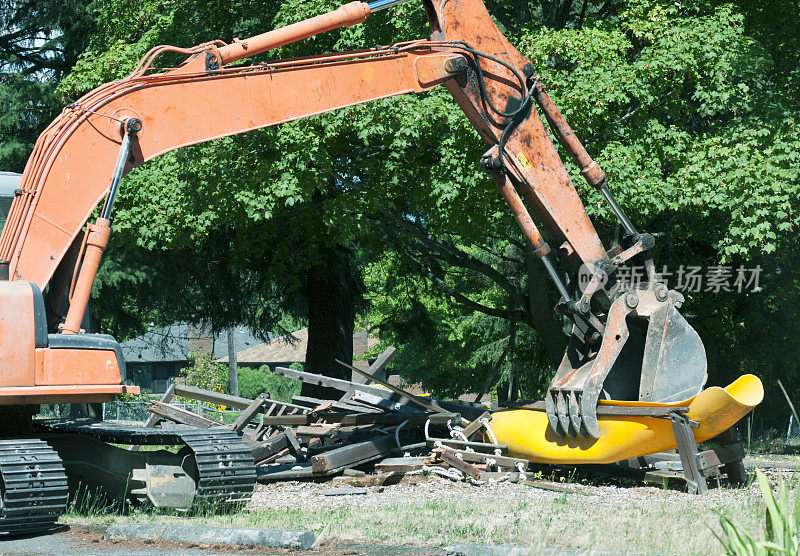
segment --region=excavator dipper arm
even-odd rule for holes
[[[63,258],[73,258],[77,239],[95,206],[106,197],[104,216],[87,226],[81,270],[70,289],[72,302],[62,332],[77,333],[95,273],[110,230],[110,212],[116,187],[108,188],[111,175],[115,184],[123,173],[166,151],[393,95],[424,91],[443,83],[489,148],[480,163],[491,173],[534,253],[540,257],[561,295],[560,310],[575,322],[570,345],[546,398],[550,426],[560,435],[600,436],[594,409],[600,397],[664,402],[700,390],[705,380],[705,355],[699,338],[677,311],[680,296],[657,286],[650,254],[653,236],[637,234],[605,186],[605,175],[585,151],[547,95],[530,62],[514,48],[493,23],[481,0],[422,0],[432,30],[431,41],[414,41],[376,49],[234,67],[230,63],[334,28],[361,23],[371,12],[397,4],[398,0],[379,0],[371,3],[353,2],[331,12],[228,45],[218,40],[189,49],[159,46],[149,53],[130,77],[97,88],[66,109],[38,139],[0,240],[0,258],[8,261],[10,276],[46,287]],[[545,127],[537,114],[537,104],[560,142],[575,159],[588,182],[603,193],[629,233],[621,246],[607,250],[598,236]],[[575,300],[548,257],[549,247],[533,221],[535,215],[574,270],[591,268],[589,284]],[[629,293],[624,308],[615,268],[634,257],[642,258],[650,278],[638,310]],[[163,51],[182,52],[190,56],[179,68],[158,72],[151,65]],[[606,329],[625,332],[605,339]]]

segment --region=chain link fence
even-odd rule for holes
[[[121,423],[144,423],[150,415],[147,410],[151,402],[123,401],[115,401],[102,404],[102,420]],[[241,412],[240,410],[223,410],[203,402],[198,401],[190,403],[169,402],[172,405],[212,420],[227,424],[232,423]],[[44,418],[72,418],[77,416],[73,414],[70,404],[49,404],[41,406],[39,417]]]

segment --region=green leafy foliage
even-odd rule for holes
[[[190,354],[191,366],[181,369],[180,376],[184,378],[184,383],[189,386],[222,393],[227,393],[228,385],[228,368],[226,364],[220,363],[215,361],[212,354],[207,352],[199,354]]]
[[[790,498],[789,490],[785,482],[781,480],[776,494],[763,472],[757,468],[756,477],[765,503],[765,534],[763,539],[758,540],[748,532],[737,527],[730,517],[720,514],[720,522],[723,532],[722,537],[718,536],[727,554],[739,556],[770,556],[780,554],[800,554],[800,490],[796,490],[793,504]]]
[[[239,381],[239,388],[240,396],[251,399],[255,399],[259,395],[263,393],[268,394],[271,399],[282,401],[290,402],[293,396],[297,395],[300,391],[300,382],[271,373],[269,366],[265,365],[257,369],[247,368],[243,367],[238,369]]]
[[[400,348],[393,366],[442,396],[478,389],[505,352],[498,379],[505,380],[515,360],[528,396],[536,396],[547,382],[564,340],[551,307],[555,299],[546,278],[531,264],[510,215],[478,165],[484,145],[443,88],[421,95],[388,99],[170,152],[126,176],[117,202],[113,243],[96,284],[94,311],[104,329],[124,337],[147,322],[210,319],[217,330],[240,322],[260,331],[279,330],[286,314],[301,318],[307,312],[305,275],[333,248],[344,245],[360,263],[369,302],[358,317],[379,324],[381,339]],[[685,313],[708,347],[711,382],[720,384],[745,371],[767,378],[785,377],[791,391],[800,388],[800,273],[797,269],[800,186],[800,68],[794,55],[800,48],[793,18],[774,16],[797,11],[790,1],[721,3],[702,0],[626,0],[602,3],[543,0],[536,2],[487,2],[493,15],[511,41],[527,55],[555,101],[607,174],[610,187],[639,230],[657,232],[656,263],[675,273],[680,265],[761,267],[761,291],[686,291]],[[56,94],[70,100],[103,83],[127,75],[146,51],[159,43],[187,47],[207,40],[249,36],[335,8],[333,0],[291,0],[279,3],[113,0],[93,4],[96,32]],[[363,25],[320,35],[259,56],[254,61],[368,47],[427,36],[421,3],[411,2],[370,17]],[[620,228],[596,192],[584,187],[575,166],[567,166],[603,239],[610,245],[619,240]],[[33,135],[14,128],[19,119],[0,117],[0,155],[18,159]],[[17,112],[34,107],[29,75],[0,90],[0,98]],[[516,323],[517,345],[509,351],[511,320]],[[166,56],[165,67],[181,61],[179,56]],[[5,130],[12,130],[17,139],[5,141]],[[767,418],[784,414],[765,410]]]

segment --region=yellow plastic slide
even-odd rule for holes
[[[490,425],[498,443],[507,445],[510,456],[526,459],[534,463],[573,464],[610,463],[676,448],[672,427],[670,420],[650,417],[599,416],[601,435],[600,439],[584,438],[563,438],[556,435],[549,426],[545,412],[526,409],[510,409],[493,413]],[[701,424],[693,431],[696,441],[700,442],[717,436],[737,422],[763,400],[763,385],[756,376],[747,374],[741,377],[725,388],[715,387],[708,388],[689,400],[667,404],[655,404],[640,402],[601,401],[599,405],[627,405],[669,407],[690,407],[688,418]]]

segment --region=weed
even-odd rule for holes
[[[723,530],[723,535],[718,537],[728,554],[747,556],[755,556],[779,554],[800,554],[800,491],[795,490],[794,503],[794,509],[791,508],[789,490],[786,483],[781,479],[776,496],[767,478],[761,471],[757,469],[756,476],[766,506],[765,527],[765,539],[757,540],[749,533],[741,528],[736,526],[730,518],[724,515],[720,515],[720,524]]]

